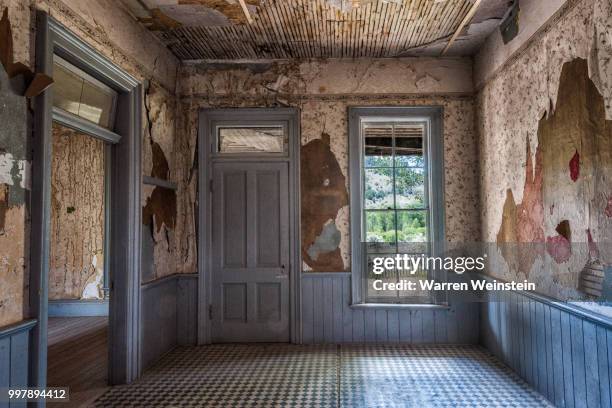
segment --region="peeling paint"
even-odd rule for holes
[[[316,262],[318,259],[320,254],[323,254],[335,251],[339,246],[341,239],[341,235],[333,220],[329,220],[323,227],[321,234],[317,236],[313,244],[308,249],[308,254],[311,259]]]
[[[340,242],[340,235],[337,230],[334,221],[340,209],[348,204],[348,194],[346,189],[345,178],[335,157],[330,148],[330,138],[329,134],[323,134],[321,139],[315,139],[303,146],[301,152],[301,157],[302,237],[302,253],[304,261],[315,271],[333,272],[345,270],[339,246]]]
[[[587,235],[587,239],[589,254],[591,260],[596,260],[598,259],[600,255],[597,243],[594,242],[590,229],[586,230]]]
[[[576,182],[578,179],[580,172],[580,157],[578,152],[576,149],[576,151],[569,163],[569,167],[570,177],[572,181]]]
[[[572,253],[571,242],[571,230],[569,220],[564,220],[558,224],[556,228],[557,236],[547,237],[546,244],[547,252],[558,264],[566,262],[569,260]]]
[[[176,222],[176,194],[174,190],[161,187],[155,187],[151,195],[147,200],[145,207],[143,209],[143,224],[148,225],[155,225],[155,231],[159,233],[164,225],[168,228],[173,229]]]
[[[0,184],[0,235],[4,235],[4,229],[6,221],[6,214],[9,208],[8,200],[9,190],[9,186],[5,184]]]
[[[235,23],[247,23],[246,17],[239,3],[237,2],[229,2],[225,0],[178,0],[178,5],[202,5],[217,11],[223,14],[231,21]],[[245,0],[245,3],[250,6],[260,6],[260,0]],[[256,11],[253,7],[249,7],[249,11]]]
[[[597,13],[597,7],[610,1],[585,0],[574,2],[551,21],[551,25],[537,34],[511,59],[504,63],[495,51],[484,49],[475,66],[499,66],[503,68],[490,75],[477,97],[479,110],[477,125],[480,136],[480,174],[483,242],[491,242],[513,234],[508,232],[508,189],[512,194],[512,201],[537,203],[534,214],[532,204],[516,209],[518,219],[522,209],[538,230],[530,234],[532,238],[546,236],[546,256],[537,256],[529,269],[520,268],[513,259],[502,251],[490,257],[490,273],[495,277],[506,280],[528,279],[536,284],[537,291],[561,300],[581,300],[585,294],[578,292],[580,272],[590,259],[596,259],[605,265],[612,264],[612,252],[609,245],[597,245],[612,240],[612,222],[605,211],[612,186],[612,138],[609,103],[611,91],[609,76],[600,74],[611,66],[612,49],[602,41],[602,35],[593,36],[594,31],[610,36],[610,14]],[[559,226],[559,220],[570,220],[574,229],[570,235]],[[547,209],[545,217],[540,216],[540,204]],[[541,185],[538,181],[538,163],[541,163]],[[524,152],[525,139],[530,148],[526,158]],[[476,73],[476,78],[486,78],[483,74]],[[520,228],[516,223],[517,243]],[[531,185],[531,193],[524,187]]]
[[[547,252],[555,261],[558,264],[567,262],[570,258],[572,252],[570,242],[564,237],[559,235],[552,237],[547,237],[546,244]]]

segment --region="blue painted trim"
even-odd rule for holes
[[[612,319],[574,304],[560,301],[546,295],[525,291],[520,291],[506,291],[516,293],[536,301],[569,313],[583,319],[604,327],[608,329],[612,329]],[[490,276],[491,275],[477,274],[482,278],[489,281],[495,280],[499,282],[507,282],[507,281]]]
[[[53,120],[65,126],[78,131],[83,132],[106,143],[115,144],[121,140],[121,136],[116,133],[111,131],[96,124],[71,113],[53,106],[52,111],[52,116]]]
[[[48,317],[68,317],[91,316],[109,316],[109,301],[107,300],[50,300],[48,307]]]
[[[173,190],[177,190],[178,188],[176,183],[171,181],[161,179],[149,176],[143,176],[143,184],[150,185],[152,185],[164,188]]]
[[[0,328],[0,339],[22,332],[28,331],[34,327],[37,323],[37,319],[31,319],[29,320],[25,320],[20,322],[5,326]]]
[[[378,310],[384,309],[403,310],[450,310],[450,306],[446,305],[438,304],[410,304],[408,303],[404,304],[366,303],[361,303],[357,304],[352,304],[348,306],[352,309],[356,309],[369,310],[373,309]]]
[[[351,276],[351,272],[302,272],[301,276],[304,278],[317,278],[326,277],[330,278],[337,277],[349,277]]]

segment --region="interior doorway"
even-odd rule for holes
[[[298,177],[297,167],[299,151],[298,110],[284,109],[217,109],[203,110],[200,117],[200,224],[200,277],[200,306],[206,313],[200,313],[200,343],[251,342],[299,342],[299,270]]]
[[[36,99],[33,151],[32,191],[30,311],[37,324],[33,330],[30,357],[30,384],[36,387],[54,386],[71,387],[72,399],[76,404],[81,400],[75,393],[133,381],[140,375],[140,311],[139,307],[140,263],[141,176],[140,153],[142,93],[139,82],[97,52],[41,10],[37,16],[37,70],[54,78],[54,86]]]
[[[110,299],[109,282],[109,257],[108,221],[109,169],[105,162],[110,160],[111,144],[95,137],[77,125],[70,127],[54,119],[52,129],[51,191],[51,220],[48,294],[49,298],[47,385],[51,387],[70,387],[70,406],[80,406],[92,401],[104,391],[108,384],[109,353],[108,342],[109,329],[108,308]],[[113,109],[116,94],[93,79],[86,82],[80,80],[87,77],[73,66],[56,60],[54,67],[55,81],[54,108],[68,114],[64,108],[87,115],[90,121],[99,121]],[[77,96],[83,99],[85,85],[89,87],[88,93],[96,96],[97,107],[90,101],[76,102]],[[113,119],[111,114],[103,125],[111,126]],[[105,100],[102,90],[107,91],[109,97]],[[70,75],[63,69],[70,69]]]

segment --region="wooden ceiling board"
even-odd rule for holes
[[[149,25],[175,55],[184,60],[348,58],[384,58],[410,55],[412,50],[426,51],[429,45],[447,41],[457,30],[472,8],[475,0],[247,0],[252,23],[238,20],[234,9],[239,0],[178,0],[174,2],[167,0],[148,0],[146,4],[151,14],[160,18],[165,9],[173,12],[171,17],[178,23],[164,30],[159,29],[159,24]],[[218,14],[231,9],[221,6],[225,2],[234,7],[227,14],[227,20],[219,24],[210,24],[212,16],[207,15],[201,10],[204,6]],[[495,13],[495,19],[505,6],[500,4],[482,14]],[[198,18],[188,12],[194,10],[195,4],[202,15],[202,24],[198,24]],[[143,3],[138,0],[123,0],[129,5],[136,2],[141,8]],[[139,21],[147,26],[148,20],[139,17]]]

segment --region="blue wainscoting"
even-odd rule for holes
[[[0,388],[11,387],[24,387],[28,385],[29,341],[30,335],[30,331],[36,324],[36,320],[28,320],[19,323],[0,328]],[[16,402],[12,402],[10,407],[25,407],[26,403]],[[0,408],[9,407],[8,402],[0,402]]]
[[[429,309],[358,309],[350,307],[351,285],[351,273],[302,273],[302,328],[303,342],[308,344],[335,343],[368,343],[453,344],[476,344],[479,340],[479,303],[456,303],[449,308]]]
[[[481,320],[482,343],[495,355],[518,373],[521,377],[558,407],[612,407],[612,320],[597,315],[573,305],[557,302],[545,297],[525,292],[497,292],[488,294],[490,302],[482,303]]]
[[[148,368],[162,356],[178,345],[195,345],[195,332],[197,325],[196,315],[197,305],[197,275],[183,275],[175,274],[141,285],[141,292],[142,312],[141,337],[142,342],[141,361],[143,370]]]

